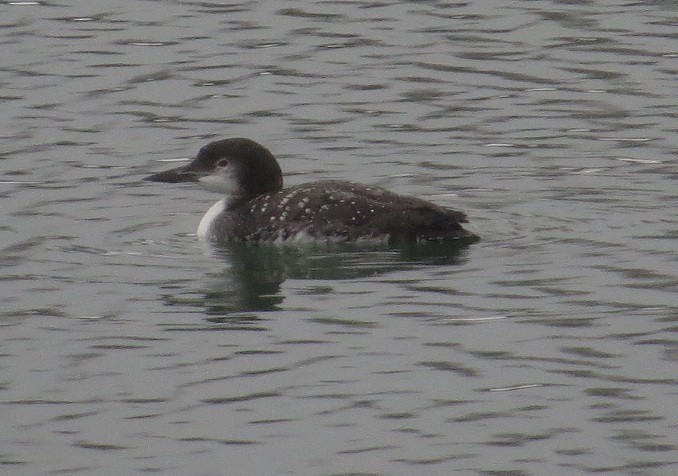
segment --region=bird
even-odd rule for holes
[[[341,243],[378,242],[392,244],[438,242],[468,244],[478,241],[481,237],[461,226],[468,221],[464,212],[440,206],[420,198],[401,195],[377,186],[337,180],[316,181],[284,188],[282,170],[274,155],[265,147],[250,139],[237,137],[214,141],[202,147],[196,157],[186,165],[156,173],[145,178],[146,181],[171,183],[192,182],[225,196],[207,211],[200,222],[197,231],[198,237],[209,242],[229,242],[236,241],[281,243],[302,242],[337,242]]]

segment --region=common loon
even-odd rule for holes
[[[276,242],[299,241],[353,242],[365,240],[392,243],[407,243],[435,241],[472,243],[479,239],[478,235],[464,229],[461,224],[468,221],[463,212],[442,207],[418,198],[399,195],[379,187],[333,180],[308,183],[283,189],[283,181],[281,169],[275,157],[263,146],[249,139],[241,138],[230,138],[213,142],[201,148],[196,158],[187,165],[150,175],[146,180],[157,182],[197,182],[210,191],[222,193],[225,197],[213,205],[202,218],[197,231],[198,236],[209,241],[259,241]]]

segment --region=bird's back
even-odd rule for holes
[[[342,181],[325,181],[299,185],[256,197],[222,213],[213,224],[212,233],[217,239],[226,240],[239,239],[257,241],[297,241],[301,240],[350,242],[364,240],[375,240],[387,242],[451,241],[455,240],[476,241],[478,237],[460,226],[466,221],[466,215],[462,212],[438,206],[422,199],[399,195],[381,188]]]

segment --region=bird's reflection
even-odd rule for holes
[[[404,245],[396,248],[388,245],[376,245],[369,247],[353,245],[330,245],[298,247],[261,244],[231,243],[210,250],[224,265],[221,271],[207,275],[204,291],[204,306],[210,322],[251,325],[261,318],[251,313],[279,310],[285,297],[280,288],[287,279],[330,281],[371,277],[424,265],[456,265],[462,260],[466,246],[434,243],[423,245]]]

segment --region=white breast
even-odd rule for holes
[[[210,238],[212,226],[216,218],[224,211],[225,207],[225,199],[222,199],[211,206],[209,210],[205,214],[202,218],[199,224],[197,231],[197,236],[202,239],[208,240]]]

